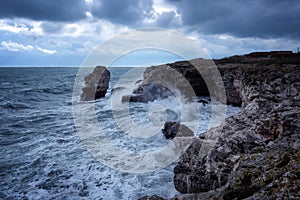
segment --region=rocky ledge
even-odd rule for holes
[[[239,88],[235,87],[235,83],[238,72],[230,70],[231,66],[224,65],[217,67],[212,60],[196,59],[188,61],[181,61],[164,65],[152,66],[147,68],[144,73],[144,79],[138,87],[134,90],[132,95],[122,97],[125,99],[132,102],[146,102],[153,101],[157,99],[163,99],[172,96],[177,96],[179,92],[185,99],[190,100],[197,96],[211,96],[225,103],[237,106],[240,106],[242,102],[239,92]],[[225,88],[220,88],[219,85],[224,85]],[[221,91],[225,89],[227,93]]]
[[[300,192],[300,94],[300,60],[299,55],[292,55],[291,58],[283,58],[240,56],[215,61],[221,73],[225,86],[227,97],[233,96],[228,103],[235,102],[242,105],[242,112],[226,119],[221,126],[208,131],[199,137],[195,137],[187,150],[180,157],[180,161],[174,169],[174,186],[181,194],[171,199],[300,199]],[[217,140],[211,148],[205,148],[211,139]],[[145,199],[157,199],[160,197],[145,197]]]

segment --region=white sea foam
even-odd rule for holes
[[[123,108],[130,109],[127,114],[122,107],[112,107],[110,100],[111,96],[108,92],[105,98],[94,101],[82,103],[77,98],[73,102],[73,106],[81,105],[79,113],[87,119],[81,122],[89,131],[86,138],[79,137],[78,132],[74,127],[70,93],[60,93],[46,92],[42,89],[61,87],[63,81],[63,91],[70,91],[73,85],[74,77],[62,78],[67,75],[76,73],[76,69],[67,68],[51,69],[44,68],[26,69],[16,69],[1,74],[11,74],[11,77],[2,76],[1,81],[10,83],[13,87],[9,88],[1,88],[2,96],[0,104],[2,110],[0,114],[1,156],[1,188],[0,195],[5,199],[136,199],[146,195],[157,195],[168,198],[178,194],[173,185],[173,169],[176,164],[177,160],[162,168],[156,165],[172,152],[156,151],[170,144],[173,140],[166,140],[160,130],[165,120],[176,121],[182,121],[184,111],[192,112],[188,104],[184,110],[178,99],[170,98],[147,103],[131,103]],[[113,168],[96,159],[84,145],[86,141],[97,143],[101,142],[103,138],[107,139],[115,148],[131,154],[154,154],[150,157],[142,157],[145,163],[152,163],[153,166],[143,166],[155,168],[158,170],[141,173],[134,173],[124,172],[116,169],[130,166],[125,163],[126,156],[121,160],[108,154],[102,156],[105,161],[116,160],[118,165]],[[133,137],[122,130],[115,121],[112,110],[119,112],[119,119],[124,122],[130,118],[142,131],[151,126],[157,125],[157,132],[147,138]],[[199,117],[199,127],[195,133],[198,135],[205,131],[209,126],[211,103],[204,105],[198,103],[199,115],[193,115]],[[122,74],[119,69],[111,70],[112,74],[111,89]],[[5,109],[6,102],[10,102],[13,106],[21,104],[22,109]],[[238,112],[240,108],[228,106],[227,111],[230,115]],[[35,88],[38,84],[41,90],[32,90],[28,96],[24,91],[28,88]],[[89,138],[95,136],[100,127],[104,133],[93,139]],[[96,128],[89,123],[96,116]],[[94,116],[88,112],[90,108],[94,108]],[[144,167],[138,163],[131,169]],[[106,148],[107,144],[102,144],[102,148]],[[45,79],[39,80],[40,76]],[[208,98],[201,98],[209,101]],[[26,72],[27,76],[23,76]]]

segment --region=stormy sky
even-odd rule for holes
[[[300,0],[294,0],[184,0],[1,0],[0,13],[0,65],[56,66],[66,65],[71,66],[80,66],[86,57],[94,47],[116,35],[133,29],[149,27],[158,27],[176,30],[197,41],[201,47],[206,50],[211,57],[216,58],[255,51],[280,50],[289,50],[296,51],[300,44]],[[150,58],[160,62],[165,62],[176,58],[168,55],[162,55],[154,51]],[[140,64],[133,61],[148,62],[142,55],[136,53],[135,58],[130,57],[132,63],[128,60],[123,62],[128,65]]]

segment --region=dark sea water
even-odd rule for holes
[[[0,199],[136,199],[145,195],[159,195],[165,197],[171,197],[178,193],[173,186],[173,168],[177,162],[155,171],[144,173],[130,173],[108,167],[93,157],[82,142],[75,128],[72,107],[72,96],[74,81],[78,68],[71,68],[63,67],[57,68],[51,67],[19,68],[13,67],[11,68],[0,68],[0,181]],[[110,95],[109,92],[105,98],[96,102],[98,110],[97,115],[105,129],[110,135],[118,147],[139,151],[145,148],[145,144],[139,144],[137,140],[127,142],[118,128],[113,124],[110,108],[106,105]],[[137,123],[147,123],[150,117],[146,114],[147,104],[133,104],[131,110]],[[111,68],[111,86],[130,68]],[[168,143],[160,133],[153,141],[160,146]],[[209,114],[201,115],[203,125],[209,120]],[[238,112],[239,108],[229,107],[229,114]],[[173,102],[165,101],[161,104],[170,104],[171,109]]]

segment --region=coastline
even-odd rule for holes
[[[229,76],[233,87],[225,87],[228,96],[235,95],[241,99],[242,111],[237,114],[226,119],[220,127],[210,130],[199,137],[194,138],[192,143],[184,154],[180,156],[180,161],[174,169],[174,186],[182,194],[171,199],[242,199],[295,198],[299,198],[300,174],[298,170],[300,166],[300,139],[299,135],[300,129],[299,121],[300,117],[300,97],[299,88],[300,76],[299,55],[295,55],[292,62],[284,57],[277,58],[263,57],[254,57],[250,55],[240,56],[217,60],[216,63],[223,77]],[[216,144],[204,153],[202,147],[209,138],[214,138],[215,135],[219,137]],[[157,196],[140,198],[143,199],[163,199]]]

